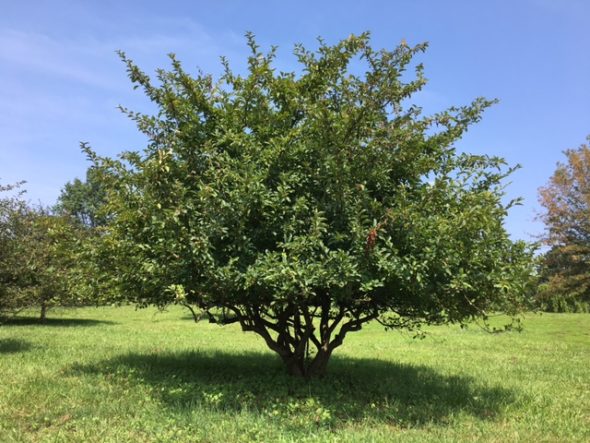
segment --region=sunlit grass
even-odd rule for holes
[[[308,382],[287,377],[279,362],[257,337],[232,326],[221,327],[204,322],[195,325],[183,310],[176,308],[164,313],[127,307],[59,310],[43,326],[26,318],[0,326],[0,442],[9,441],[319,441],[590,441],[590,314],[547,314],[526,316],[524,332],[491,335],[478,328],[433,327],[425,340],[415,340],[408,334],[384,331],[377,323],[348,336],[344,346],[337,350],[325,379]]]

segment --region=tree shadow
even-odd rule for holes
[[[45,320],[41,320],[37,317],[26,317],[16,316],[3,320],[2,326],[29,326],[52,327],[85,327],[103,325],[114,325],[116,322],[104,320],[86,319],[78,318],[46,318]]]
[[[18,339],[13,339],[7,338],[9,339],[0,339],[0,355],[3,354],[15,353],[24,352],[30,349],[31,347],[30,343],[24,340]]]
[[[331,361],[328,374],[322,380],[305,380],[287,376],[280,362],[274,355],[259,353],[185,352],[149,354],[130,353],[95,365],[78,365],[70,369],[77,373],[109,375],[113,381],[120,377],[131,383],[150,386],[150,391],[160,402],[173,409],[192,410],[197,405],[222,411],[239,411],[246,410],[282,420],[290,426],[328,425],[333,426],[361,420],[367,420],[404,427],[420,426],[429,423],[447,424],[452,415],[464,413],[483,419],[492,419],[501,413],[506,405],[516,401],[515,393],[504,388],[485,386],[466,376],[440,374],[431,367],[388,362],[376,359],[335,357]]]

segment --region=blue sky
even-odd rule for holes
[[[583,0],[441,1],[437,0],[357,1],[117,1],[3,0],[0,21],[0,184],[26,179],[29,200],[53,204],[65,182],[83,176],[88,165],[79,149],[79,141],[87,141],[101,154],[114,155],[122,150],[140,149],[145,142],[132,125],[115,107],[120,104],[135,110],[151,109],[141,93],[132,89],[115,51],[120,48],[148,72],[168,65],[166,54],[174,51],[189,70],[198,68],[214,74],[220,72],[219,55],[225,55],[239,71],[247,51],[243,36],[246,31],[253,31],[262,47],[278,44],[280,68],[295,69],[291,55],[293,44],[298,42],[314,47],[318,35],[333,43],[351,34],[370,30],[376,47],[394,48],[403,38],[410,44],[429,41],[429,51],[420,57],[430,82],[414,101],[430,113],[454,105],[466,104],[478,96],[500,99],[500,103],[488,111],[481,123],[473,127],[457,146],[465,151],[504,156],[510,164],[519,163],[524,167],[514,174],[508,192],[510,197],[523,196],[524,206],[513,209],[505,225],[514,238],[529,239],[543,229],[536,219],[538,187],[546,183],[565,149],[579,146],[590,132],[590,31],[590,1]]]

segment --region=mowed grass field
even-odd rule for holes
[[[377,324],[369,324],[363,331],[349,334],[343,346],[336,351],[325,379],[309,381],[293,379],[284,374],[281,364],[256,335],[241,332],[237,326],[221,327],[204,322],[195,324],[180,307],[161,313],[153,309],[111,308],[57,309],[43,326],[25,317],[0,326],[0,441],[145,442],[333,441],[346,442],[373,441],[434,441],[557,442],[590,441],[590,314],[532,314],[525,316],[523,333],[488,334],[475,326],[464,330],[457,327],[431,327],[427,338],[415,341],[409,333],[386,332]]]

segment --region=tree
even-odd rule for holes
[[[565,151],[567,163],[559,163],[547,186],[540,189],[540,202],[545,210],[541,217],[547,226],[543,240],[550,249],[544,257],[542,271],[542,285],[540,286],[539,297],[545,308],[554,311],[590,311],[590,147],[585,143],[577,149]]]
[[[40,320],[44,321],[48,311],[52,306],[78,304],[82,302],[81,297],[74,290],[72,278],[77,265],[78,248],[82,234],[80,227],[73,225],[68,217],[53,214],[50,210],[43,208],[37,208],[30,211],[27,222],[27,228],[19,238],[15,249],[21,265],[20,271],[22,280],[21,285],[21,291],[28,293],[31,304],[40,307]]]
[[[0,318],[19,309],[24,303],[25,297],[22,292],[15,290],[21,286],[21,274],[17,271],[21,268],[15,264],[17,239],[21,237],[26,229],[26,221],[28,209],[21,197],[24,191],[20,190],[22,183],[11,185],[0,185],[0,234]]]
[[[82,181],[77,178],[71,182],[66,183],[60,194],[56,208],[57,212],[71,216],[82,225],[90,228],[94,228],[104,225],[106,220],[106,216],[100,212],[105,202],[105,192],[100,183],[95,169],[89,168],[86,173],[86,180]]]
[[[75,251],[76,261],[69,270],[68,277],[72,292],[76,294],[78,298],[86,303],[91,302],[97,304],[109,302],[117,302],[119,298],[111,285],[111,281],[100,268],[105,269],[112,257],[103,254],[97,246],[109,216],[105,209],[106,193],[99,176],[100,172],[96,168],[90,167],[86,172],[85,182],[77,178],[65,185],[60,194],[57,204],[53,208],[56,214],[70,219],[77,226]]]
[[[334,350],[342,344],[346,335],[374,319],[389,328],[416,327],[421,324],[462,323],[498,310],[513,314],[522,308],[531,271],[530,252],[524,243],[511,241],[501,224],[510,205],[502,204],[503,180],[511,171],[501,158],[457,153],[453,144],[492,102],[483,99],[430,116],[422,116],[419,106],[404,106],[425,83],[422,65],[415,66],[415,79],[404,81],[414,55],[427,47],[401,45],[392,51],[371,49],[368,34],[350,37],[331,47],[323,42],[315,53],[297,44],[294,52],[302,72],[277,72],[272,66],[276,51],[261,52],[252,35],[247,35],[250,51],[247,75],[235,75],[224,58],[224,74],[216,81],[208,74],[189,75],[173,54],[171,71],[158,70],[159,86],[121,52],[131,80],[160,108],[154,117],[123,109],[151,140],[143,152],[125,152],[117,159],[100,157],[84,144],[83,149],[101,173],[112,218],[101,241],[120,292],[141,306],[179,303],[219,324],[238,322],[243,330],[256,332],[282,359],[291,375],[321,377]]]
[[[22,192],[0,199],[0,317],[34,306],[40,307],[40,319],[44,321],[50,306],[80,302],[79,298],[73,290],[71,278],[77,262],[77,244],[82,236],[80,227],[73,225],[69,217],[56,215],[48,209],[31,207],[22,198]],[[0,188],[3,191],[15,191],[15,185]]]

